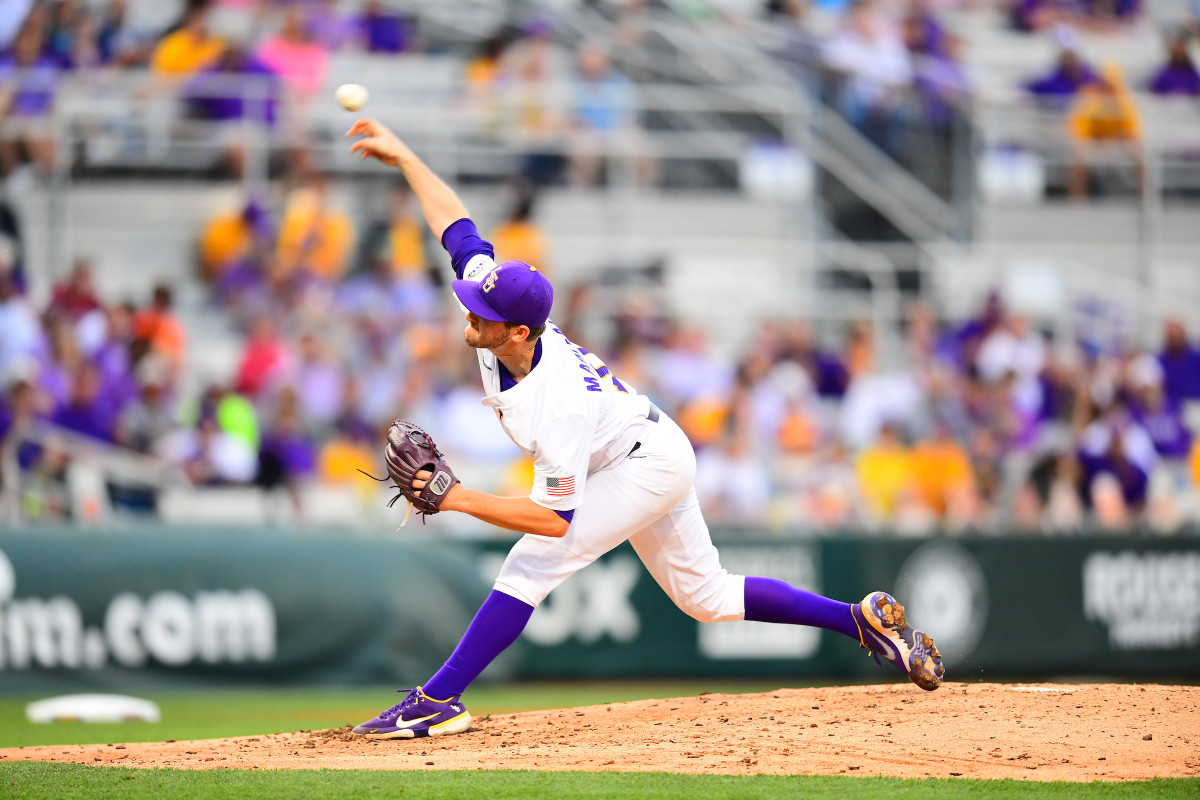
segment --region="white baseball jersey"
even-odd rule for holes
[[[550,321],[541,339],[541,353],[536,367],[516,385],[501,392],[498,359],[487,350],[479,350],[479,363],[486,392],[483,403],[495,409],[501,424],[517,446],[535,458],[535,478],[531,498],[540,505],[559,511],[574,510],[585,488],[587,477],[624,459],[636,443],[648,419],[650,400],[621,385],[595,356],[573,344]]]
[[[495,410],[501,425],[517,446],[535,459],[535,478],[530,498],[541,506],[560,511],[572,511],[580,502],[589,475],[613,465],[628,455],[646,424],[651,405],[648,399],[616,379],[598,357],[570,341],[550,320],[540,340],[535,369],[508,390],[502,390],[501,367],[495,355],[483,348],[476,351],[486,395],[482,402]],[[480,253],[470,260],[464,272],[466,279],[479,281],[497,266],[492,258]]]
[[[535,481],[530,499],[570,520],[568,531],[560,538],[526,534],[513,546],[496,580],[495,589],[536,607],[562,581],[627,539],[660,586],[686,613],[706,622],[744,618],[744,578],[723,570],[692,486],[695,474],[695,454],[683,431],[665,414],[650,422],[650,401],[620,382],[597,357],[571,342],[548,321],[530,374],[506,388],[497,358],[486,349],[477,351],[485,392],[483,403],[495,409],[500,423],[516,444],[535,458]],[[480,239],[471,221],[462,219],[444,233],[443,244],[451,254],[456,275],[481,282],[496,266],[491,245]]]

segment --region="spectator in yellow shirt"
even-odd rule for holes
[[[474,120],[476,133],[484,139],[492,140],[498,137],[502,123],[500,106],[497,89],[502,79],[504,53],[512,43],[513,35],[507,28],[495,33],[482,43],[479,52],[465,65],[463,77],[465,92],[464,100],[468,118]]]
[[[411,191],[405,183],[396,186],[392,192],[386,215],[375,220],[367,227],[361,238],[362,243],[357,258],[357,268],[373,272],[381,269],[389,279],[405,280],[412,279],[428,280],[431,267],[427,255],[427,229],[413,200]]]
[[[151,70],[158,75],[180,77],[188,75],[213,64],[225,50],[225,41],[210,34],[207,27],[208,0],[189,0],[183,20],[177,29],[163,38],[153,52],[151,59]]]
[[[393,213],[387,228],[388,256],[393,274],[399,276],[421,274],[427,270],[427,262],[424,237],[425,231],[423,221],[418,220],[414,212],[411,191],[406,187],[398,188],[393,197]]]
[[[918,444],[911,454],[911,471],[920,500],[939,518],[960,525],[970,521],[977,505],[973,471],[966,451],[949,433],[944,427],[939,426],[932,438]]]
[[[1071,167],[1068,188],[1073,198],[1085,199],[1089,192],[1090,162],[1094,161],[1096,152],[1102,148],[1125,156],[1133,162],[1137,173],[1139,189],[1142,184],[1143,166],[1141,152],[1142,124],[1137,107],[1118,66],[1111,64],[1105,66],[1102,77],[1082,89],[1069,114],[1069,130],[1075,146],[1075,160]]]
[[[255,236],[267,233],[266,211],[252,199],[240,209],[219,212],[206,223],[199,242],[199,253],[203,277],[210,282],[218,278],[230,265],[248,256],[254,243]]]
[[[1197,491],[1200,491],[1200,437],[1196,437],[1193,442],[1189,458],[1190,471],[1194,487]]]
[[[492,232],[491,240],[495,248],[498,260],[517,260],[536,265],[543,272],[550,274],[546,261],[546,243],[544,235],[532,218],[535,197],[532,189],[523,185],[518,190],[518,196],[511,215]]]
[[[376,453],[368,444],[370,432],[359,425],[343,423],[339,425],[335,436],[325,443],[318,456],[318,473],[321,483],[332,485],[353,486],[365,494],[372,494],[378,489],[377,484],[362,472],[369,472],[375,467]]]
[[[899,430],[893,423],[887,423],[881,430],[875,443],[861,452],[856,463],[860,492],[871,517],[877,521],[885,522],[893,519],[902,506],[906,498],[915,489],[911,454],[902,441]]]
[[[345,273],[348,258],[354,243],[354,228],[348,217],[343,213],[328,207],[326,186],[323,180],[317,180],[293,192],[280,226],[277,266],[282,276],[290,274],[297,269],[305,269],[318,276],[330,281],[336,281]]]

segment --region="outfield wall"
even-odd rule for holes
[[[416,684],[448,656],[498,571],[509,543],[278,532],[147,528],[134,530],[35,530],[0,532],[0,691],[140,690],[238,682]],[[1200,678],[1200,538],[1152,539],[1127,537],[903,539],[855,538],[794,539],[727,533],[716,537],[728,570],[777,578],[847,601],[879,588],[891,590],[908,606],[909,618],[935,636],[955,680],[1054,675]],[[626,545],[564,583],[537,611],[521,640],[486,673],[487,679],[736,676],[851,679],[879,675],[879,668],[844,637],[809,629],[753,623],[698,624],[676,610]]]

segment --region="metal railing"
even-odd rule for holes
[[[0,446],[0,518],[15,526],[21,524],[27,515],[22,495],[28,476],[19,461],[19,450],[24,445],[33,444],[44,452],[53,451],[64,455],[64,473],[62,477],[62,489],[72,516],[82,522],[94,523],[106,517],[110,511],[106,488],[109,484],[148,488],[156,491],[175,486],[191,486],[191,481],[180,467],[157,457],[120,447],[42,420],[35,420],[27,424],[19,423],[10,428]]]

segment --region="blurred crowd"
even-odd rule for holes
[[[415,48],[415,19],[376,0],[348,4],[329,0],[290,2],[286,0],[172,0],[166,3],[131,0],[6,0],[0,6],[0,130],[2,137],[0,168],[5,175],[26,162],[47,173],[53,160],[53,141],[49,121],[59,83],[73,72],[136,68],[148,72],[151,81],[138,94],[139,103],[174,91],[184,100],[186,115],[216,123],[221,132],[216,139],[227,142],[233,171],[240,169],[232,125],[248,115],[274,126],[283,115],[300,113],[321,86],[334,54],[347,51],[395,55]]]
[[[546,10],[529,13],[479,39],[475,53],[458,52],[466,65],[461,80],[469,136],[503,140],[522,154],[521,172],[536,183],[598,184],[606,180],[606,153],[630,153],[631,177],[643,186],[659,181],[660,172],[645,128],[667,124],[664,117],[639,111],[638,81],[670,81],[649,53],[670,54],[648,20],[652,13],[719,22],[731,29],[764,32],[756,41],[824,97],[871,140],[937,189],[947,181],[945,163],[922,175],[925,160],[944,150],[954,127],[970,114],[971,84],[962,42],[950,22],[950,12],[1001,6],[1014,30],[1057,39],[1062,47],[1058,61],[1026,87],[1049,106],[1071,111],[1071,129],[1082,151],[1092,142],[1135,142],[1141,134],[1125,78],[1113,64],[1099,70],[1086,63],[1075,44],[1078,35],[1117,32],[1142,20],[1141,0],[766,0],[761,3],[671,3],[646,0],[583,0],[558,11],[603,21],[582,35]],[[427,35],[420,10],[403,10],[380,0],[170,0],[8,0],[0,6],[0,176],[26,164],[46,174],[55,160],[51,115],[58,85],[72,72],[140,68],[151,77],[136,98],[143,103],[168,94],[182,99],[183,115],[212,124],[224,174],[239,175],[243,167],[243,119],[249,117],[275,129],[289,147],[305,144],[304,115],[329,74],[332,61],[347,53],[398,54],[465,48]],[[1200,79],[1189,53],[1191,27],[1172,35],[1162,68],[1150,76],[1137,76],[1136,87],[1162,94],[1200,94]],[[1073,176],[1072,192],[1083,195],[1086,172]]]
[[[393,418],[406,415],[435,427],[444,412],[442,443],[465,458],[512,459],[512,447],[478,402],[478,388],[468,403],[466,386],[476,369],[468,351],[455,345],[460,332],[447,323],[446,294],[438,291],[442,271],[432,266],[431,239],[406,188],[379,202],[380,217],[357,225],[332,202],[323,176],[308,175],[280,188],[280,197],[257,198],[205,221],[196,248],[200,275],[210,294],[208,313],[228,320],[242,338],[232,377],[212,378],[200,366],[207,343],[195,342],[175,311],[173,288],[160,284],[143,298],[113,302],[97,293],[94,265],[80,258],[40,308],[30,300],[19,258],[19,234],[0,241],[0,386],[0,486],[21,485],[22,506],[31,516],[69,517],[70,454],[79,448],[78,436],[155,458],[160,467],[196,485],[249,485],[294,492],[315,482],[360,489],[364,500],[375,500],[376,484],[359,471],[378,473],[378,442]],[[523,183],[513,188],[511,215],[488,233],[504,254],[546,265],[545,239],[530,219],[534,198]],[[114,503],[130,511],[154,511],[155,494],[110,490]]]
[[[651,296],[632,291],[602,329],[610,333],[585,340],[620,377],[677,419],[698,450],[698,494],[714,525],[823,532],[862,529],[918,535],[937,530],[1062,532],[1136,527],[1173,532],[1200,515],[1200,451],[1193,438],[1200,391],[1200,353],[1179,321],[1167,321],[1158,352],[1136,351],[1114,341],[1055,341],[992,294],[971,318],[947,320],[919,302],[911,305],[903,333],[907,353],[901,369],[884,369],[876,362],[875,333],[865,322],[848,326],[839,347],[825,347],[802,320],[768,320],[735,359],[720,358],[701,321],[675,318]],[[9,262],[0,274],[0,374],[5,378],[0,423],[5,469],[17,468],[43,493],[25,507],[68,514],[46,487],[61,484],[70,449],[27,435],[39,421],[161,459],[199,485],[254,485],[301,495],[314,484],[356,487],[370,497],[376,486],[357,470],[377,473],[382,432],[395,416],[425,424],[473,486],[505,494],[526,493],[533,472],[482,404],[473,352],[460,344],[462,318],[444,289],[446,256],[429,236],[406,189],[371,204],[378,218],[354,221],[332,201],[324,180],[309,176],[273,198],[255,198],[208,221],[198,233],[198,256],[211,297],[238,329],[240,353],[231,376],[189,382],[189,333],[173,312],[171,289],[162,285],[137,302],[109,303],[95,293],[91,265],[81,259],[42,308],[33,308]],[[547,264],[546,240],[534,221],[536,196],[526,183],[513,186],[506,220],[488,228],[499,256]],[[554,320],[572,336],[587,319],[596,286],[560,286]]]
[[[350,487],[374,498],[382,430],[396,416],[425,424],[471,484],[503,494],[524,494],[533,474],[480,400],[473,354],[459,343],[462,323],[445,290],[446,260],[404,188],[374,200],[366,219],[348,215],[322,171],[296,157],[268,191],[197,225],[197,264],[210,304],[237,332],[238,359],[231,376],[202,373],[193,336],[175,310],[175,287],[162,285],[130,299],[99,296],[92,264],[84,258],[35,306],[23,273],[20,230],[7,206],[0,202],[0,470],[6,489],[18,484],[26,517],[71,516],[68,482],[76,435],[151,457],[198,486],[257,486],[298,498],[313,485]],[[768,321],[736,358],[720,358],[701,321],[672,316],[655,297],[633,293],[588,343],[618,375],[680,421],[698,451],[698,489],[707,514],[719,525],[824,531],[863,529],[918,534],[940,529],[1073,531],[1137,526],[1169,532],[1199,518],[1200,451],[1192,444],[1200,395],[1200,353],[1179,321],[1166,324],[1159,349],[1144,353],[1115,341],[1054,341],[994,295],[970,319],[948,319],[915,302],[904,327],[905,366],[886,370],[876,362],[876,334],[865,322],[846,326],[836,347],[797,320]],[[152,76],[144,93],[178,92],[189,115],[215,123],[230,175],[241,171],[240,122],[247,115],[281,127],[314,96],[338,52],[403,53],[426,49],[420,16],[377,2],[202,0],[160,4],[119,0],[6,0],[0,3],[0,172],[48,171],[55,155],[48,118],[60,80],[73,69],[143,68]],[[740,24],[714,4],[592,1],[579,6],[612,23],[604,39],[567,43],[551,15],[536,14],[494,32],[464,64],[462,98],[480,139],[509,139],[522,155],[506,191],[507,214],[486,230],[501,258],[528,261],[553,274],[553,254],[535,220],[538,189],[548,184],[596,185],[610,179],[606,153],[628,150],[632,178],[645,186],[661,179],[635,94],[649,67],[627,56],[655,40],[645,15],[663,11]],[[905,164],[940,152],[971,92],[959,41],[945,19],[966,0],[767,0],[755,13],[769,27],[768,48],[877,145]],[[1141,125],[1124,75],[1087,64],[1076,45],[1079,32],[1107,35],[1139,23],[1143,5],[1135,0],[1013,0],[1002,4],[1014,29],[1058,40],[1062,54],[1051,72],[1025,85],[1031,96],[1068,120],[1082,151],[1070,189],[1081,196],[1090,190],[1085,147],[1138,142]],[[1136,79],[1157,94],[1200,95],[1188,31],[1181,31],[1159,72]],[[584,329],[594,286],[560,286],[555,321],[571,336]],[[114,504],[153,511],[155,497],[109,488]],[[254,101],[223,93],[229,81],[246,79],[262,89]]]
[[[706,446],[700,452],[703,493],[709,503],[728,502],[732,518],[836,529],[862,527],[917,534],[938,530],[1038,531],[1121,530],[1140,525],[1160,532],[1175,531],[1195,516],[1200,456],[1192,441],[1196,420],[1186,414],[1200,394],[1200,360],[1179,321],[1168,321],[1159,353],[1135,352],[1112,342],[1054,342],[992,294],[977,314],[966,320],[940,320],[925,306],[913,304],[906,323],[907,366],[886,372],[873,367],[871,331],[863,325],[853,327],[841,352],[821,351],[802,322],[767,326],[733,373],[733,386],[706,436],[691,435]]]

